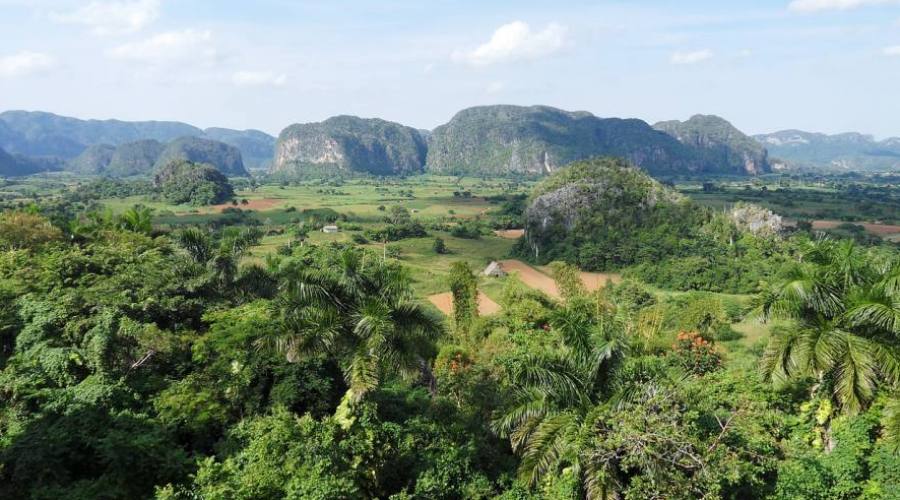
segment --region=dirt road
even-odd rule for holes
[[[452,293],[446,292],[429,296],[428,300],[437,307],[440,311],[449,316],[453,310],[453,300]],[[478,305],[479,315],[485,316],[499,312],[501,308],[499,305],[482,292],[478,291]]]

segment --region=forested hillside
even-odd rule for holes
[[[697,148],[707,164],[718,165],[720,171],[724,173],[755,175],[763,174],[771,171],[767,151],[763,145],[740,131],[727,121],[719,117],[710,115],[695,115],[685,122],[671,121],[655,123],[654,128],[670,134],[684,144]]]

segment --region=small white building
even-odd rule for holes
[[[493,261],[485,268],[483,273],[485,276],[492,277],[502,277],[506,275],[506,273],[499,262]]]
[[[327,225],[322,228],[323,233],[335,233],[339,232],[339,229],[337,225]]]

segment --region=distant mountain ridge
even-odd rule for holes
[[[900,138],[890,138],[877,142],[872,136],[854,132],[831,135],[794,130],[784,130],[779,132],[755,135],[754,138],[767,148],[773,156],[785,160],[796,167],[841,170],[880,171],[900,171]]]
[[[13,177],[33,174],[43,172],[60,170],[62,167],[62,162],[56,160],[45,158],[32,158],[16,154],[11,154],[0,148],[0,176],[5,177]]]
[[[211,165],[224,174],[230,176],[245,176],[249,175],[244,166],[241,153],[236,147],[217,141],[194,137],[181,137],[167,144],[151,139],[125,143],[118,146],[103,144],[90,146],[74,159],[67,162],[67,169],[86,175],[101,175],[111,177],[146,176],[173,161],[180,160]]]
[[[221,128],[209,128],[204,130],[182,122],[160,121],[85,120],[36,111],[7,111],[0,113],[0,147],[8,152],[34,157],[53,157],[69,160],[75,159],[91,146],[100,145],[114,146],[146,140],[153,140],[166,143],[185,137],[215,140],[238,148],[250,166],[264,168],[271,162],[275,138],[258,130],[241,131]]]
[[[685,121],[662,121],[652,126],[642,120],[599,117],[585,111],[568,111],[546,106],[476,106],[459,111],[447,123],[432,130],[421,130],[381,119],[338,116],[316,123],[295,124],[284,129],[278,139],[259,130],[236,130],[214,127],[203,130],[180,121],[81,120],[45,112],[9,111],[0,113],[0,149],[5,151],[3,175],[26,175],[36,172],[65,169],[87,174],[114,176],[149,175],[161,156],[212,163],[228,175],[247,175],[247,169],[266,169],[278,175],[328,174],[335,172],[354,172],[378,175],[404,175],[425,172],[460,175],[545,175],[573,161],[599,156],[618,156],[656,176],[697,175],[757,175],[783,168],[876,171],[900,171],[900,137],[876,141],[872,136],[856,133],[830,135],[791,130],[748,136],[720,117],[698,114]],[[239,162],[233,148],[240,152]]]
[[[519,174],[546,175],[568,163],[596,156],[611,156],[620,157],[654,175],[702,174],[756,174],[769,171],[764,152],[754,151],[754,163],[748,168],[747,163],[731,159],[744,157],[743,151],[729,151],[736,143],[749,150],[746,143],[751,141],[724,120],[712,117],[717,128],[713,129],[705,122],[690,121],[676,127],[676,122],[670,122],[660,131],[639,119],[600,118],[583,111],[572,112],[545,106],[522,106],[499,105],[468,108],[459,112],[446,124],[436,128],[430,138],[426,171],[447,174],[489,174],[500,175]],[[677,129],[691,128],[692,135],[675,133]]]

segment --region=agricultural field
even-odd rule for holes
[[[714,208],[724,208],[740,201],[748,202],[764,206],[785,217],[795,220],[822,220],[852,222],[864,222],[890,225],[900,223],[900,185],[895,177],[867,176],[849,179],[840,177],[818,178],[799,178],[780,176],[769,176],[750,180],[728,180],[678,183],[675,188],[698,202]]]

